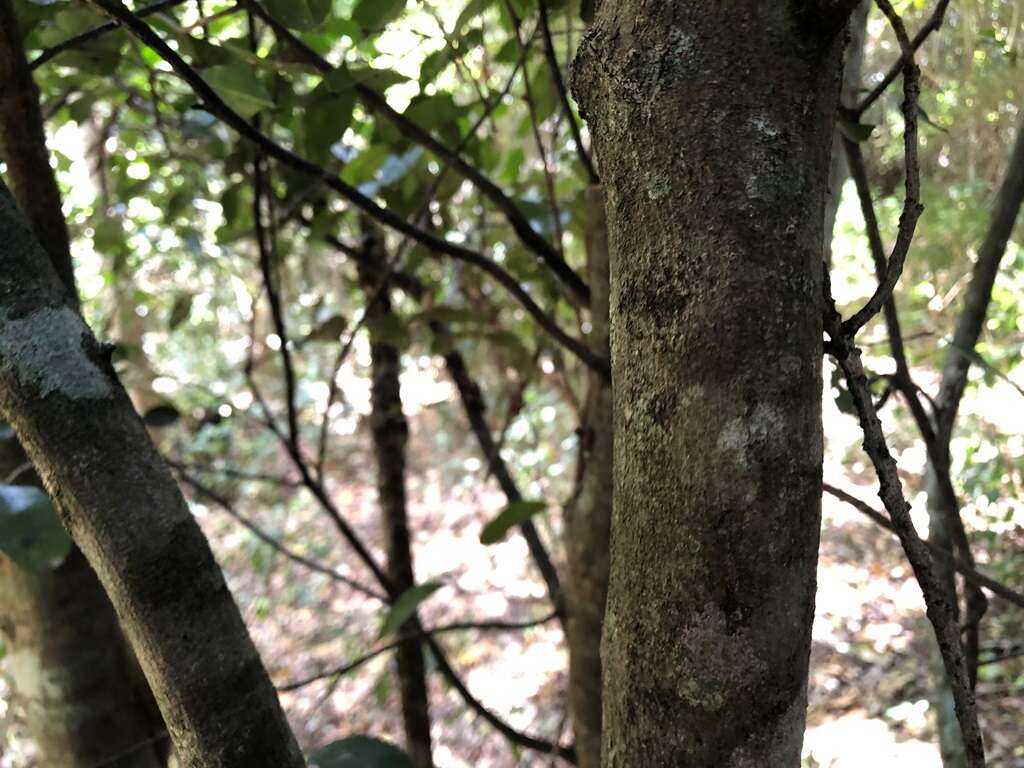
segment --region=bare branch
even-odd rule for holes
[[[905,52],[901,50],[901,56],[892,66],[880,82],[853,108],[843,111],[849,119],[857,120],[881,97],[904,68],[908,59]],[[923,45],[931,34],[942,26],[950,0],[938,0],[932,15],[911,41],[911,48],[914,53]]]
[[[925,541],[925,545],[933,555],[945,561],[968,581],[976,586],[986,588],[995,595],[1020,608],[1024,608],[1024,595],[981,573],[942,547]],[[896,528],[884,515],[856,497],[828,483],[823,485],[823,491],[852,506],[865,515],[878,525],[895,534]]]

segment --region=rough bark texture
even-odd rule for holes
[[[818,21],[810,3],[719,2],[629,0],[602,3],[576,60],[573,89],[591,128],[606,196],[611,256],[611,331],[615,442],[610,584],[604,630],[604,765],[608,768],[644,766],[799,766],[805,717],[807,672],[814,599],[821,489],[822,227],[842,46],[833,18]]]
[[[88,563],[76,547],[58,568],[30,573],[0,554],[0,628],[11,651],[13,688],[39,752],[40,763],[53,768],[82,768],[100,765],[127,768],[157,768],[164,763],[167,739],[155,701],[120,631],[114,611]],[[28,67],[10,0],[0,0],[0,155],[14,184],[13,195],[46,249],[51,263],[65,285],[69,301],[77,301],[67,229],[62,213],[59,193],[49,162],[38,91]],[[0,478],[17,474],[17,483],[40,484],[36,472],[24,469],[28,460],[15,438],[0,442]]]
[[[386,263],[384,258],[375,258],[359,265],[359,275],[368,302],[367,319],[371,340],[372,375],[370,424],[376,457],[378,494],[384,532],[387,561],[387,575],[397,595],[415,586],[413,559],[407,515],[405,476],[408,424],[403,412],[400,388],[401,359],[399,350],[375,333],[375,324],[392,314],[391,300],[380,270],[369,265]],[[416,768],[432,768],[431,724],[424,658],[421,640],[415,637],[396,647],[395,655],[407,749]],[[398,630],[415,636],[418,626],[414,616]],[[375,238],[369,238],[367,247],[376,248]]]
[[[566,509],[566,551],[568,567],[567,636],[569,651],[569,703],[574,727],[578,764],[582,768],[601,768],[602,684],[600,642],[608,587],[609,565],[609,545],[613,492],[613,472],[612,386],[604,377],[589,371],[586,400],[581,421],[578,475],[573,497]],[[588,281],[591,291],[591,326],[588,342],[595,353],[606,359],[609,355],[609,254],[603,194],[599,186],[587,191],[587,237]]]
[[[39,106],[39,92],[27,63],[12,0],[0,0],[0,155],[7,163],[7,182],[52,262],[57,273],[68,292],[68,301],[77,305],[67,226],[62,214],[61,201],[55,178],[51,171],[42,116]]]
[[[101,346],[72,307],[44,251],[4,185],[0,183],[0,410],[12,425],[60,512],[62,521],[102,582],[155,696],[182,765],[192,768],[290,768],[304,765],[268,677],[206,541],[109,364],[109,349]]]
[[[995,280],[1024,199],[1024,118],[1021,118],[1002,183],[995,199],[986,236],[979,250],[963,305],[944,364],[939,394],[935,400],[937,412],[936,449],[944,465],[939,467],[929,460],[926,478],[929,518],[929,541],[951,551],[956,551],[966,544],[957,496],[942,484],[943,472],[948,477],[950,443],[960,402],[965,391],[971,360],[965,352],[973,351],[982,333]],[[934,696],[941,752],[944,768],[962,768],[967,765],[966,749],[956,719],[950,685],[940,659],[933,659]],[[957,605],[955,573],[948,563],[936,560],[936,573],[943,584],[953,605]],[[968,614],[973,613],[968,602]]]

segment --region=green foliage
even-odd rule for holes
[[[231,107],[244,117],[251,117],[261,110],[275,107],[275,102],[270,92],[251,68],[241,64],[235,65],[219,65],[208,68],[204,73],[204,78]]]
[[[384,638],[394,633],[407,621],[414,615],[419,605],[444,585],[436,581],[430,581],[413,587],[402,593],[392,604],[385,616],[379,631],[379,637]]]
[[[504,539],[511,528],[522,524],[546,509],[546,504],[541,501],[520,500],[509,504],[481,530],[480,539],[482,544],[489,545],[497,543]]]
[[[45,492],[34,486],[12,485],[0,485],[0,549],[16,563],[22,567],[31,570],[44,570],[63,560],[71,550],[72,543],[58,517],[51,501]]]

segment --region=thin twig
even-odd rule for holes
[[[549,14],[546,0],[539,0],[540,25],[544,41],[545,52],[554,85],[558,95],[572,134],[578,156],[591,185],[600,185],[600,179],[592,160],[583,142],[578,121],[570,102],[567,90],[558,60],[553,38],[549,23]]]
[[[602,376],[610,377],[610,361],[597,357],[581,340],[571,336],[563,330],[553,316],[543,310],[516,278],[481,253],[423,231],[393,212],[384,208],[330,171],[287,149],[256,129],[228,105],[190,65],[144,22],[140,20],[118,0],[88,0],[119,21],[163,58],[180,77],[188,83],[202,100],[204,109],[217,116],[227,125],[265,151],[268,156],[326,185],[358,208],[386,226],[414,239],[432,251],[473,265],[485,272],[506,289],[550,336]]]
[[[987,589],[995,595],[1020,608],[1024,608],[1024,595],[981,573],[941,546],[925,541],[925,544],[933,555],[941,558],[972,584]],[[895,534],[895,527],[884,515],[865,502],[835,486],[826,483],[822,486],[824,491],[855,508],[881,527]]]
[[[308,558],[294,551],[269,534],[251,520],[239,513],[227,499],[185,470],[177,469],[179,477],[197,493],[213,503],[275,551],[297,564],[345,585],[364,595],[383,602],[388,600],[386,595],[342,574],[331,568]]]
[[[337,667],[310,675],[277,687],[277,691],[288,692],[305,687],[315,682],[329,678],[336,679],[362,666],[383,653],[393,650],[409,640],[423,638],[456,631],[481,631],[485,632],[512,631],[527,629],[542,625],[552,620],[556,614],[551,613],[540,618],[518,622],[503,621],[457,622],[428,629],[421,628],[416,631],[403,633],[390,642]]]
[[[54,46],[44,50],[30,63],[29,68],[34,70],[61,54],[98,38],[120,27],[119,22],[111,21],[69,38]],[[161,0],[137,10],[135,12],[139,19],[174,7],[183,4],[187,0]]]
[[[920,91],[920,71],[913,58],[914,53],[901,18],[896,14],[889,0],[876,0],[879,7],[889,20],[896,34],[905,57],[904,67],[904,99],[902,105],[904,122],[905,180],[905,198],[896,239],[887,266],[886,274],[867,303],[851,317],[843,322],[843,333],[852,336],[881,310],[887,298],[891,295],[900,276],[912,242],[917,222],[923,210],[923,206],[920,202],[920,171],[918,155],[918,103]]]
[[[844,111],[846,117],[856,121],[881,97],[896,78],[904,70],[907,60],[906,52],[901,48],[901,54],[898,60],[894,63],[880,82],[854,107]],[[950,0],[938,0],[932,14],[924,26],[920,29],[911,42],[911,48],[914,53],[920,48],[932,33],[936,31],[942,26],[947,8],[950,4]]]

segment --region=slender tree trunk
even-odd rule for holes
[[[109,363],[110,349],[99,343],[68,301],[48,258],[4,184],[0,185],[0,410],[11,424],[59,510],[64,524],[104,586],[159,705],[180,761],[189,768],[297,768],[304,764],[267,675],[210,549],[169,471],[153,445]]]
[[[52,768],[84,768],[96,765],[130,768],[157,768],[164,763],[167,738],[154,700],[120,631],[115,613],[93,571],[76,547],[57,568],[30,573],[0,554],[0,628],[11,649],[13,686],[43,764]],[[10,0],[0,0],[0,158],[6,162],[15,197],[43,245],[72,302],[77,301],[67,227],[62,215],[60,197],[50,166],[38,93],[27,64]],[[0,442],[0,479],[15,476],[18,484],[40,484],[16,438]]]
[[[371,341],[372,377],[370,422],[377,464],[377,482],[385,539],[388,576],[398,595],[415,586],[413,559],[407,513],[405,477],[408,424],[403,412],[400,388],[401,357],[399,349],[381,336],[380,323],[393,315],[386,275],[372,265],[385,264],[378,234],[371,229],[365,247],[378,252],[373,257],[359,264],[359,273],[367,303],[367,320]],[[395,654],[407,749],[416,768],[432,768],[431,724],[424,658],[420,639],[410,639],[397,647]],[[418,625],[413,616],[398,631],[414,634]]]
[[[1024,118],[1021,118],[1002,183],[996,196],[987,233],[978,253],[965,299],[944,364],[939,393],[935,401],[937,412],[936,448],[944,464],[940,467],[929,461],[926,477],[928,501],[930,541],[950,551],[962,550],[967,544],[956,496],[941,484],[943,475],[948,479],[951,441],[957,412],[966,387],[972,352],[981,336],[995,280],[1024,198]],[[945,768],[961,768],[967,765],[966,751],[953,707],[951,688],[940,658],[933,661],[934,694],[941,753]],[[957,605],[955,575],[949,564],[936,560],[936,572],[945,586],[951,605]],[[969,600],[967,613],[973,619],[978,610],[973,610]]]
[[[589,121],[607,202],[611,261],[611,331],[614,431],[614,497],[609,594],[604,629],[604,765],[608,768],[647,766],[799,766],[804,723],[821,499],[822,241],[831,141],[840,84],[842,29],[853,2],[716,2],[603,1],[575,62],[574,91]]]
[[[600,643],[608,587],[609,567],[609,535],[612,515],[613,469],[612,386],[605,378],[588,370],[586,401],[581,421],[578,475],[573,497],[568,505],[565,536],[568,567],[567,635],[569,652],[569,703],[574,725],[578,765],[582,768],[601,768],[602,681]],[[602,190],[595,186],[587,191],[587,237],[588,281],[591,293],[589,346],[601,358],[609,357],[609,257],[606,220]]]
[[[841,105],[849,107],[855,105],[863,88],[862,77],[867,31],[867,21],[873,4],[872,0],[862,0],[851,17],[848,28],[848,35],[844,55],[843,79],[840,99]],[[831,264],[831,249],[836,219],[844,185],[849,176],[841,131],[837,129],[833,141],[826,206],[824,233],[824,252],[826,256],[826,263]]]
[[[7,164],[7,182],[69,294],[68,301],[76,306],[78,301],[71,258],[68,230],[62,212],[60,194],[50,164],[50,158],[46,143],[43,119],[39,104],[40,95],[27,63],[12,0],[0,0],[0,155]]]

